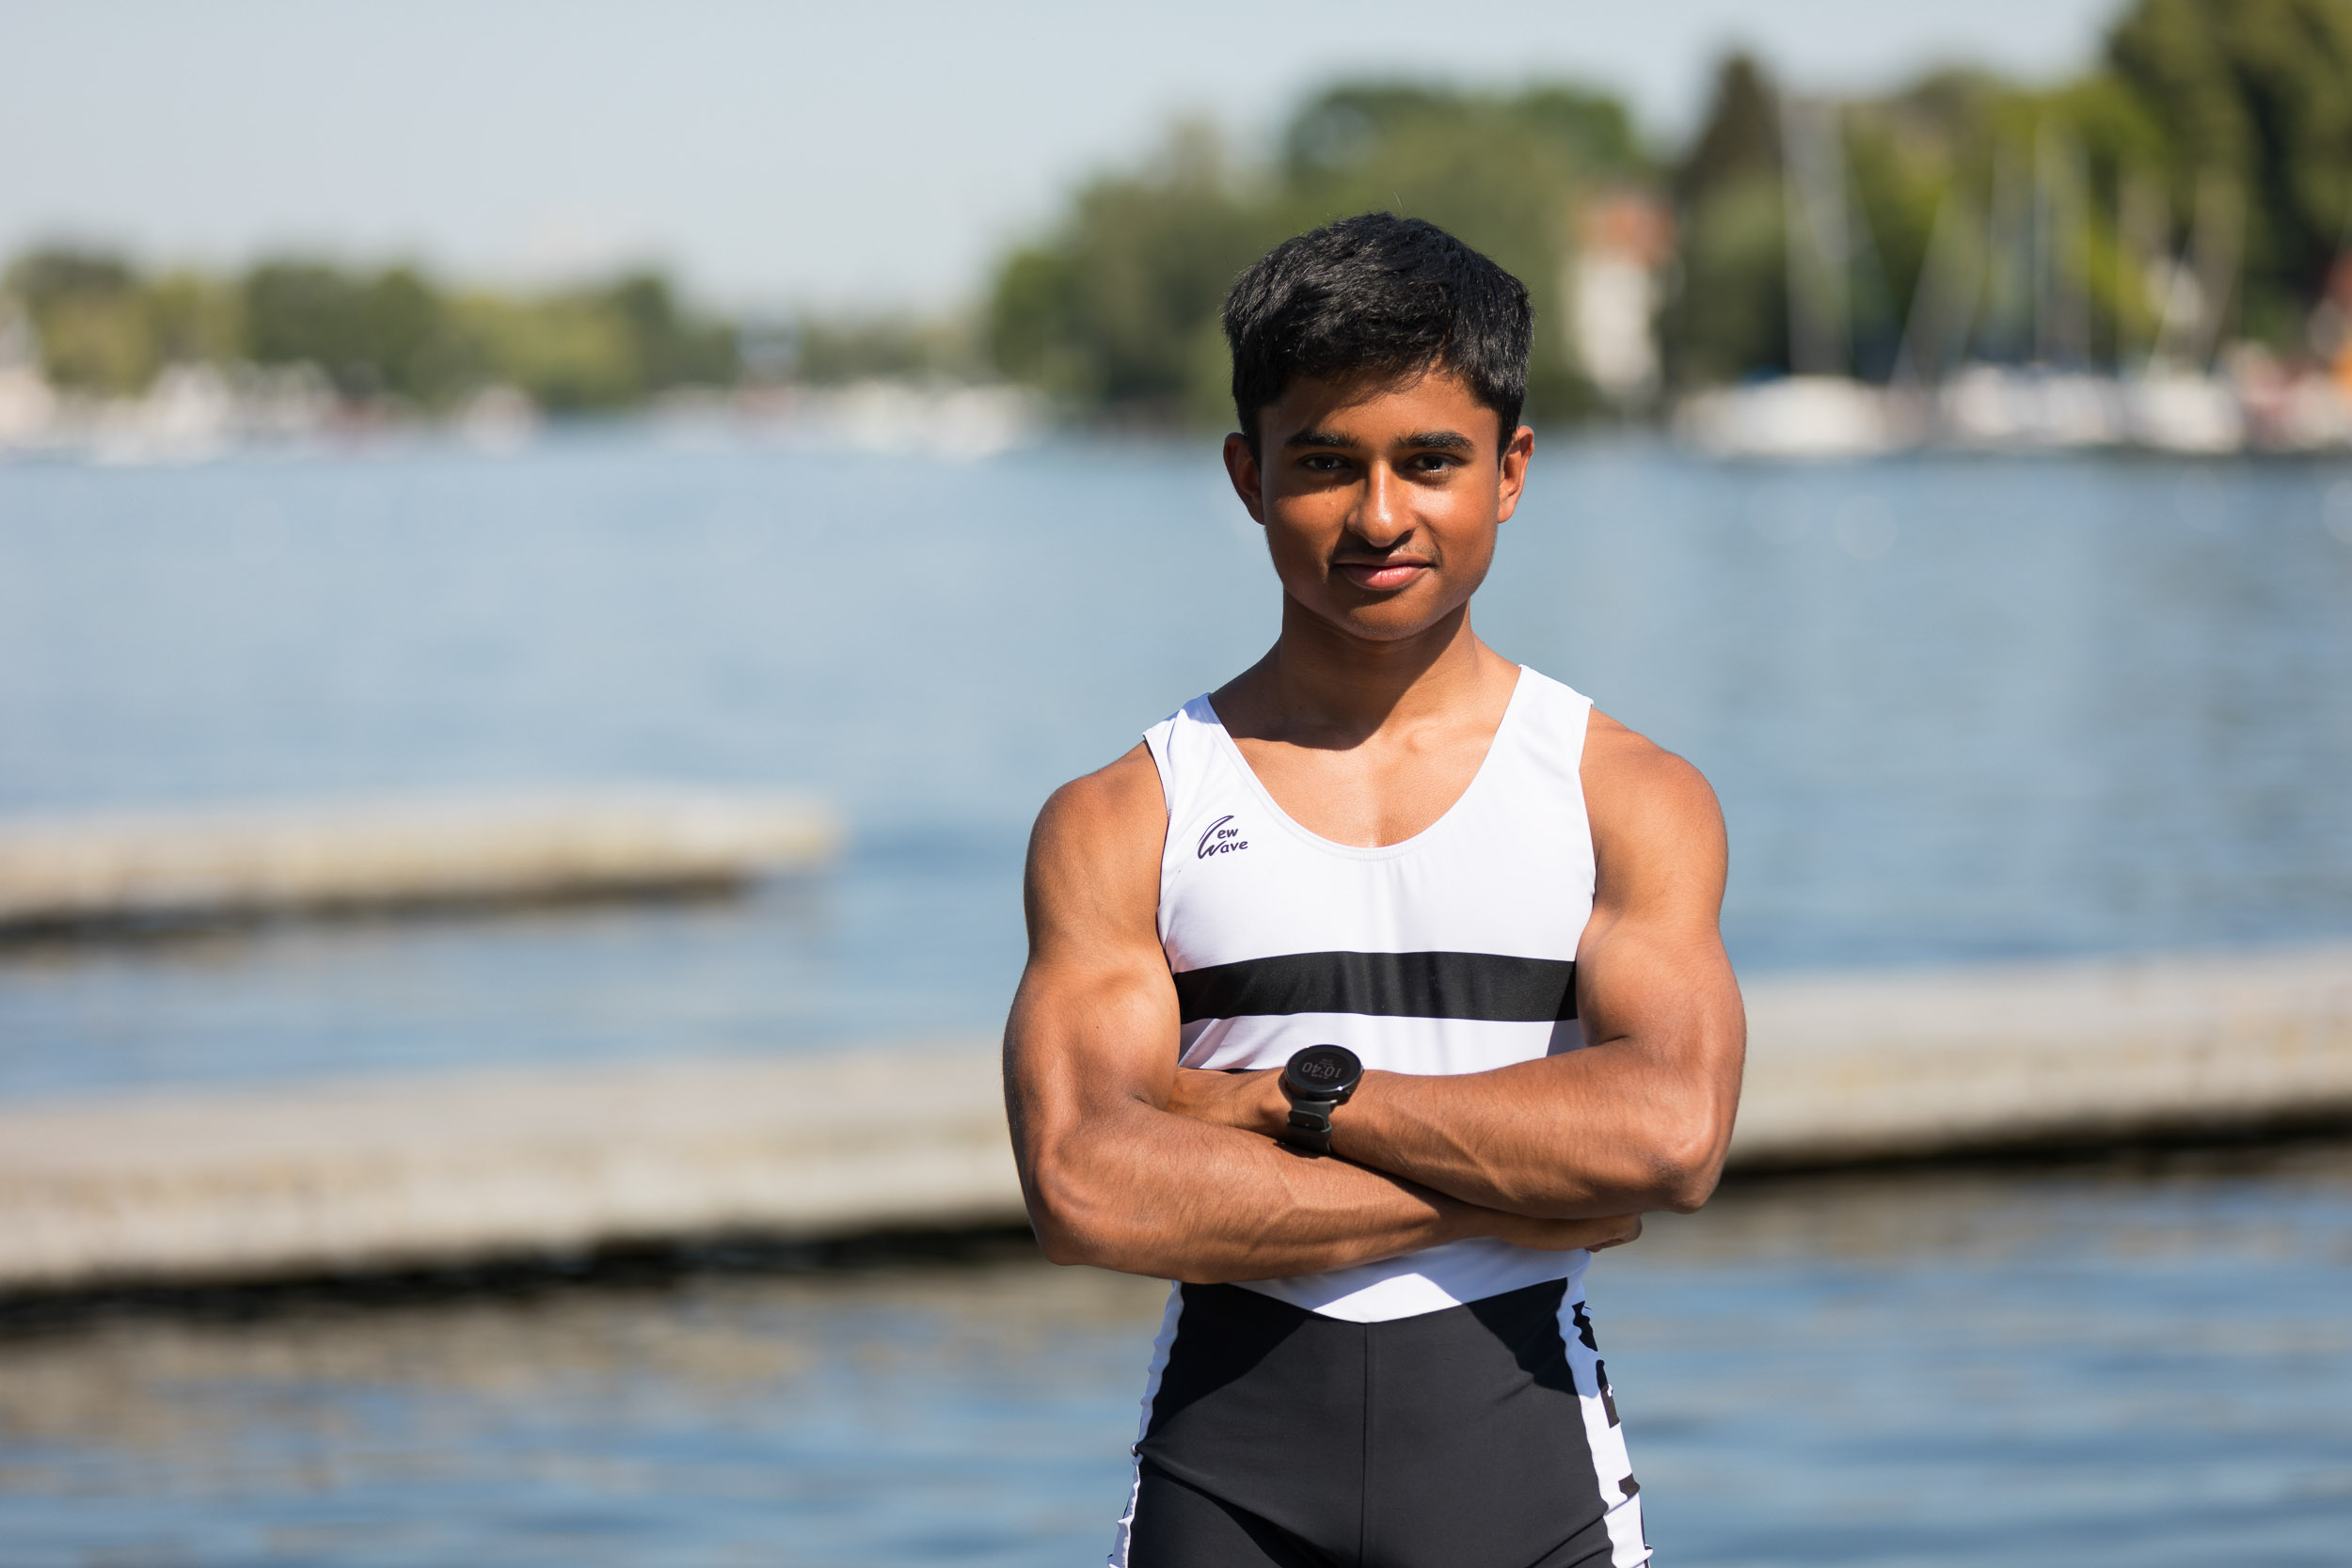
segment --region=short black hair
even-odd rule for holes
[[[1495,411],[1505,434],[1516,428],[1524,400],[1533,316],[1525,286],[1492,261],[1431,223],[1380,212],[1346,218],[1281,243],[1244,272],[1227,295],[1222,319],[1232,359],[1232,390],[1243,434],[1254,453],[1259,442],[1258,416],[1300,375],[1339,380],[1366,374],[1404,377],[1439,364],[1462,378],[1478,400]]]

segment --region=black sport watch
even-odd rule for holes
[[[1319,1156],[1331,1152],[1331,1111],[1350,1099],[1362,1078],[1363,1065],[1352,1051],[1335,1044],[1317,1044],[1303,1048],[1291,1057],[1282,1071],[1280,1085],[1292,1106],[1282,1141],[1295,1148]]]

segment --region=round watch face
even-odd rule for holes
[[[1364,1070],[1356,1053],[1337,1044],[1320,1044],[1304,1048],[1290,1058],[1285,1069],[1286,1080],[1296,1092],[1316,1098],[1337,1098],[1353,1089]]]

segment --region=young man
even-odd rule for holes
[[[1475,637],[1468,610],[1522,489],[1534,436],[1518,423],[1532,320],[1523,288],[1490,261],[1430,225],[1376,214],[1282,244],[1238,280],[1224,310],[1241,431],[1224,442],[1233,488],[1264,532],[1284,595],[1279,640],[1258,664],[1155,727],[1124,758],[1056,792],[1036,826],[1026,879],[1031,953],[1007,1032],[1008,1102],[1030,1213],[1047,1257],[1177,1280],[1149,1376],[1134,1491],[1110,1561],[1134,1568],[1553,1568],[1646,1561],[1638,1501],[1580,1283],[1591,1251],[1634,1239],[1643,1211],[1696,1209],[1715,1185],[1737,1099],[1744,1023],[1716,926],[1726,856],[1719,810],[1698,772]]]

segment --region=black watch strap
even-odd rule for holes
[[[1331,1111],[1336,1101],[1295,1100],[1292,1102],[1282,1141],[1291,1147],[1316,1155],[1330,1154],[1332,1131]]]

